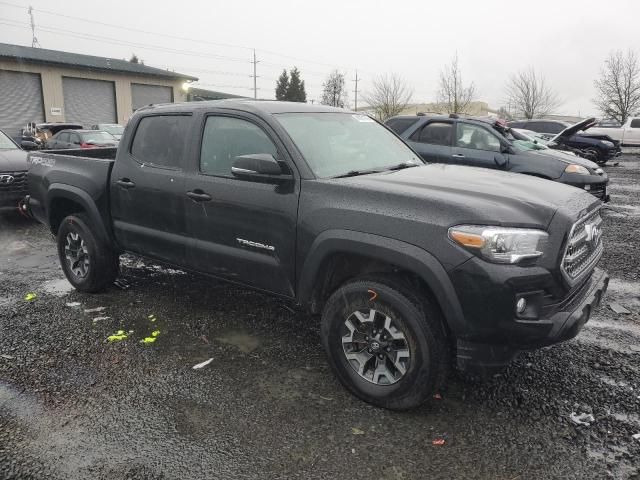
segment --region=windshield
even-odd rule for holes
[[[15,144],[7,135],[0,131],[0,149],[4,150],[11,149],[16,149],[18,148]]]
[[[401,164],[420,164],[424,163],[410,148],[385,128],[367,116],[347,113],[286,113],[274,115],[285,129],[299,149],[315,175],[322,178],[333,177],[359,171],[382,170]]]
[[[81,133],[82,142],[91,143],[114,142],[115,138],[109,133],[101,131],[96,131],[89,133]]]
[[[535,139],[521,132],[509,128],[504,131],[503,134],[511,143],[515,150],[520,152],[527,151],[545,150],[549,148],[548,147],[540,143]]]
[[[102,125],[101,124],[100,129],[109,133],[113,135],[122,135],[123,131],[124,131],[124,127],[120,125]]]

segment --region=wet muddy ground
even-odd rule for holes
[[[0,479],[42,479],[365,478],[386,479],[439,478],[543,479],[552,478],[640,478],[640,441],[633,438],[640,430],[640,157],[623,157],[619,165],[610,167],[612,203],[605,213],[606,252],[602,264],[613,277],[607,299],[576,340],[520,356],[505,372],[485,383],[453,373],[440,398],[409,413],[394,413],[369,406],[347,394],[329,371],[321,346],[317,319],[292,313],[266,296],[128,257],[123,260],[122,277],[128,288],[114,287],[103,295],[85,295],[71,290],[58,265],[54,242],[44,227],[11,215],[0,216]],[[592,414],[595,420],[590,426],[577,426],[569,419],[572,413]],[[608,306],[614,301],[631,312],[617,315]],[[110,343],[106,338],[119,332],[128,338]],[[213,361],[198,371],[191,367],[212,357]],[[433,445],[433,439],[445,439],[444,445]],[[30,301],[24,301],[28,293],[37,295]]]

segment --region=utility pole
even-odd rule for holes
[[[355,80],[351,80],[355,82],[355,87],[354,94],[355,102],[355,106],[354,110],[357,111],[358,107],[358,82],[359,80],[357,71],[356,69],[355,76]]]
[[[254,84],[253,88],[254,92],[254,99],[257,99],[257,63],[259,63],[256,58],[256,53],[254,48],[253,50],[253,62],[252,60],[253,66],[253,76],[252,74]]]
[[[35,20],[32,6],[29,6],[28,11],[30,18],[30,23],[32,31],[32,46],[33,48],[37,47],[41,47],[38,40],[37,39],[35,33]]]

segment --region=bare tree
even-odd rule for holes
[[[447,113],[467,113],[468,110],[476,95],[475,85],[472,83],[465,87],[462,80],[461,70],[458,63],[457,52],[450,64],[445,66],[440,74],[439,88],[437,95],[437,101],[441,107],[445,109]]]
[[[327,79],[323,84],[323,90],[321,102],[322,104],[336,107],[343,108],[347,102],[347,92],[345,84],[345,75],[335,70],[327,77]]]
[[[538,75],[532,67],[528,69],[521,71],[511,77],[507,85],[507,97],[510,107],[514,109],[515,113],[528,119],[539,117],[549,114],[560,105],[560,101],[557,95],[546,83],[542,75]]]
[[[630,49],[625,55],[622,51],[611,52],[607,59],[598,79],[594,82],[598,97],[592,101],[606,118],[612,118],[624,124],[629,116],[635,113],[640,107],[640,66],[637,55]]]
[[[373,81],[372,89],[363,95],[364,100],[375,112],[376,116],[379,120],[383,121],[405,110],[411,101],[413,94],[413,89],[409,87],[404,79],[395,74],[387,74],[376,77]]]

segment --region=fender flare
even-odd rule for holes
[[[111,244],[111,239],[105,227],[104,222],[95,202],[87,192],[77,187],[59,183],[52,183],[47,191],[46,202],[46,217],[51,228],[51,208],[52,204],[56,199],[63,198],[79,204],[88,216],[91,221],[97,235],[99,239],[108,245]]]
[[[379,259],[415,274],[425,282],[434,294],[449,327],[456,334],[465,330],[465,323],[463,311],[454,287],[446,271],[440,262],[428,252],[414,245],[387,237],[348,230],[326,230],[316,237],[304,262],[298,282],[298,300],[303,305],[309,305],[313,299],[313,293],[319,272],[326,259],[337,253],[350,253]]]

